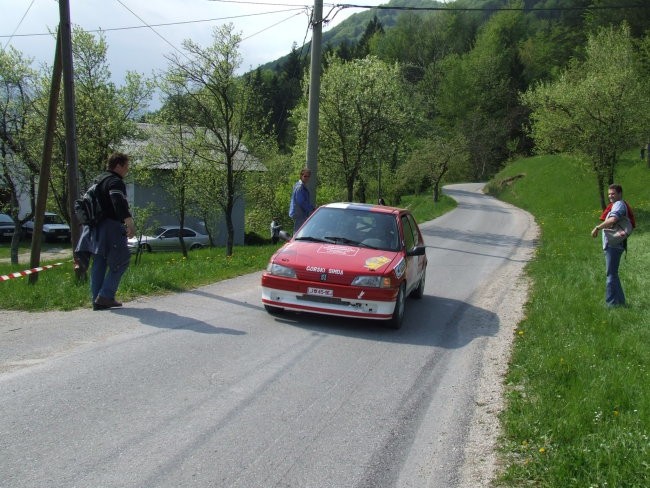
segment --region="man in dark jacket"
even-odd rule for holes
[[[311,202],[310,194],[307,185],[311,175],[311,169],[303,168],[300,173],[300,178],[293,188],[290,204],[289,215],[294,221],[294,235],[313,211],[314,208]]]
[[[126,194],[126,186],[123,180],[129,170],[129,160],[127,155],[120,153],[114,153],[108,158],[107,173],[99,187],[99,200],[102,210],[102,218],[96,226],[84,226],[79,242],[75,251],[78,254],[89,253],[94,257],[91,271],[90,284],[94,310],[102,310],[123,305],[114,299],[122,276],[127,269],[130,261],[130,254],[126,239],[135,236],[135,226],[130,212]]]

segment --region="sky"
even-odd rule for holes
[[[243,61],[239,72],[243,73],[288,54],[295,42],[298,46],[310,41],[309,15],[314,3],[302,0],[69,0],[71,21],[74,26],[79,26],[88,31],[103,30],[108,46],[108,63],[114,83],[121,85],[126,71],[136,71],[148,76],[165,70],[168,63],[164,56],[182,49],[182,40],[190,39],[204,47],[211,45],[213,28],[226,23],[233,23],[235,32],[243,35],[240,50]],[[0,47],[5,50],[9,44],[22,52],[25,57],[33,58],[35,67],[45,63],[53,65],[55,38],[47,32],[54,31],[59,21],[59,6],[57,0],[0,0],[2,19],[0,26]],[[323,3],[323,17],[330,20],[324,25],[324,33],[351,15],[365,10],[361,8],[337,8],[334,3]],[[354,5],[378,5],[384,2],[376,0],[355,0]]]

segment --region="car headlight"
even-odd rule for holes
[[[354,286],[366,287],[385,288],[392,288],[392,282],[390,277],[378,275],[365,276],[361,275],[363,276],[358,276],[353,279],[351,285]]]
[[[296,274],[294,269],[275,263],[271,262],[267,267],[267,272],[275,276],[278,276],[292,278],[296,278]]]

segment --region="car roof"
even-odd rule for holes
[[[329,208],[335,208],[356,210],[380,213],[391,214],[406,212],[410,212],[408,210],[396,207],[363,203],[347,202],[337,202],[324,205],[322,207]]]
[[[158,228],[166,230],[175,229],[180,229],[180,226],[176,225],[162,225],[158,227]],[[206,235],[198,231],[194,228],[186,226],[182,227],[186,230],[190,230],[200,235]]]

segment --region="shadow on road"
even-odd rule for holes
[[[228,328],[216,327],[205,322],[182,316],[172,312],[158,310],[150,308],[139,309],[131,308],[113,308],[110,312],[120,315],[132,317],[137,319],[143,324],[166,329],[180,329],[187,330],[199,333],[212,334],[244,335],[247,333],[237,330]]]
[[[500,323],[497,315],[492,312],[460,301],[425,295],[421,300],[407,299],[404,323],[400,330],[389,329],[384,321],[341,318],[309,314],[305,313],[285,312],[274,318],[278,322],[326,335],[338,335],[368,340],[439,347],[450,349],[460,348],[476,339],[495,335],[498,331]]]

